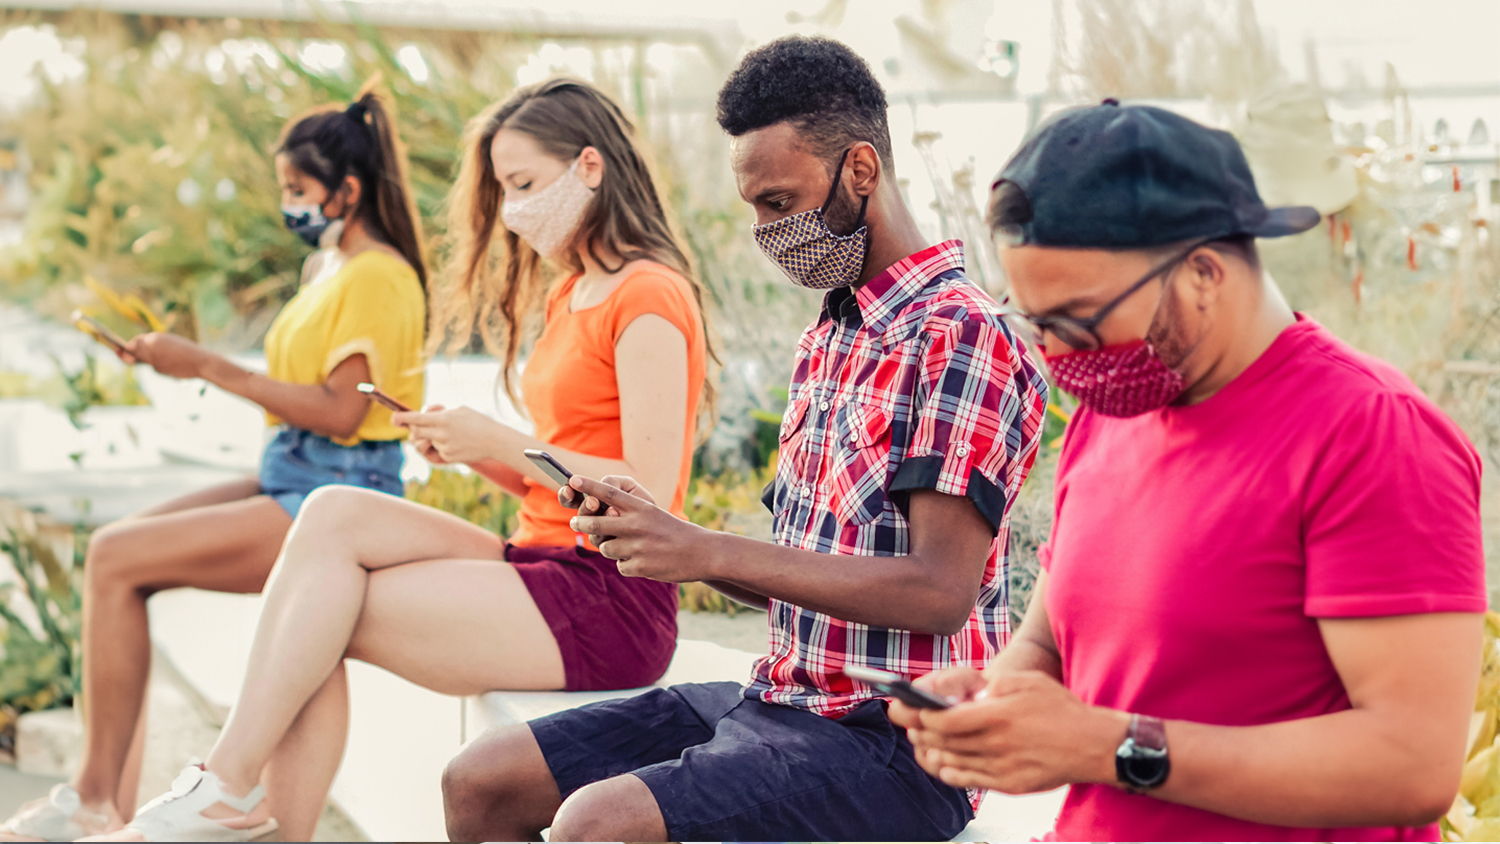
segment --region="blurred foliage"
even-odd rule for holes
[[[136,296],[173,331],[229,350],[254,347],[297,285],[306,248],[281,222],[271,151],[286,120],[316,104],[345,102],[376,72],[393,92],[434,268],[444,257],[442,203],[456,170],[462,124],[512,88],[518,68],[544,66],[563,44],[590,53],[595,84],[616,95],[647,141],[660,188],[674,211],[707,291],[709,321],[726,365],[719,377],[721,418],[702,457],[705,467],[746,467],[763,456],[750,410],[776,408],[767,387],[786,383],[798,334],[818,310],[818,294],[794,288],[765,260],[748,234],[752,216],[737,194],[727,162],[727,146],[711,112],[712,93],[727,69],[697,47],[640,40],[638,36],[542,39],[524,32],[451,32],[315,22],[174,18],[81,11],[56,13],[0,9],[0,30],[21,25],[52,25],[86,69],[81,78],[54,84],[42,77],[40,99],[12,118],[0,117],[0,139],[29,163],[31,195],[22,243],[0,251],[0,292],[57,316],[110,297],[80,285],[90,275],[121,300]],[[659,46],[671,49],[676,69],[667,75],[649,67],[644,55]]]
[[[750,457],[752,466],[759,470],[769,466],[774,467],[779,444],[781,424],[789,398],[789,390],[785,387],[768,387],[767,392],[774,403],[771,408],[751,408],[750,415],[753,426],[753,436],[746,441],[754,453]]]
[[[87,537],[84,528],[55,525],[14,507],[0,509],[0,554],[16,576],[14,582],[0,582],[0,749],[12,750],[15,719],[27,712],[69,705],[81,689],[81,611],[82,569]]]
[[[1500,638],[1500,615],[1492,611],[1486,614],[1481,677],[1470,731],[1468,752],[1460,783],[1460,790],[1450,811],[1439,823],[1444,841],[1500,841],[1500,744],[1497,740],[1497,729],[1500,725]]]
[[[762,503],[762,490],[774,479],[777,454],[773,450],[759,467],[752,471],[727,470],[712,476],[698,475],[691,480],[685,503],[685,513],[690,521],[705,528],[771,541],[771,516]],[[680,596],[681,607],[694,612],[719,612],[733,616],[747,608],[703,583],[687,583],[682,585]],[[774,420],[779,430],[780,415]]]
[[[689,520],[710,529],[770,539],[769,517],[760,501],[761,491],[774,475],[774,469],[763,468],[752,473],[725,472],[714,478],[699,476],[691,481],[685,507]],[[453,514],[486,528],[503,537],[511,535],[516,528],[519,501],[476,473],[435,466],[427,482],[408,482],[406,492],[407,499]],[[683,584],[680,595],[682,608],[694,611],[722,612],[733,615],[745,608],[703,584]]]
[[[463,121],[506,91],[509,72],[445,73],[445,62],[430,60],[428,84],[416,84],[396,59],[394,47],[369,27],[345,27],[347,66],[339,72],[313,73],[301,58],[311,43],[326,48],[329,41],[301,37],[297,26],[210,25],[153,18],[77,13],[62,27],[85,40],[83,79],[45,87],[42,102],[2,127],[20,140],[32,163],[34,194],[22,243],[0,255],[0,280],[13,294],[39,297],[95,275],[108,288],[154,303],[183,335],[245,346],[258,339],[281,304],[295,291],[307,249],[282,226],[271,152],[286,120],[318,104],[347,102],[366,79],[379,72],[396,99],[401,131],[409,149],[416,202],[431,227],[455,170]],[[23,13],[11,12],[0,25],[21,23]],[[475,78],[492,82],[485,91],[474,85]]]
[[[45,382],[36,394],[43,399],[63,410],[74,427],[81,429],[86,426],[81,417],[92,406],[145,406],[151,404],[141,390],[131,367],[119,366],[100,367],[98,360],[93,354],[87,354],[83,368],[70,374],[56,357],[58,376],[53,381]]]
[[[503,491],[476,473],[435,465],[426,483],[412,481],[407,484],[405,498],[453,514],[504,537],[511,535],[516,528],[520,502],[517,498]]]
[[[143,406],[151,404],[140,387],[132,368],[116,364],[101,364],[95,356],[86,353],[83,367],[75,372],[68,371],[60,359],[53,355],[58,374],[50,378],[40,379],[19,372],[0,370],[0,399],[34,397],[65,412],[76,429],[85,427],[82,417],[90,406]]]

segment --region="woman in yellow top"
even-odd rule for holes
[[[246,839],[279,821],[282,840],[306,840],[312,833],[342,754],[348,717],[345,658],[360,658],[443,694],[470,695],[493,689],[620,689],[652,684],[665,672],[676,645],[677,585],[625,576],[572,530],[556,484],[523,456],[524,449],[544,449],[579,475],[639,477],[665,508],[681,516],[700,411],[705,406],[709,350],[701,313],[701,295],[625,115],[613,101],[584,82],[555,80],[519,90],[471,122],[458,184],[450,198],[454,285],[432,296],[436,340],[467,342],[477,327],[503,329],[493,347],[510,381],[524,321],[542,325],[520,380],[524,405],[536,425],[531,436],[462,406],[395,415],[412,429],[413,445],[436,462],[461,462],[523,499],[517,533],[509,540],[435,509],[346,487],[320,489],[307,503],[288,539],[262,614],[241,695],[203,769],[184,769],[177,787],[142,811],[126,832],[147,840]],[[568,272],[547,295],[542,256]],[[492,246],[503,243],[503,258],[491,261]]]
[[[50,797],[22,809],[0,832],[34,839],[69,840],[123,826],[134,815],[144,733],[143,703],[150,658],[145,598],[158,590],[186,586],[229,592],[260,592],[303,500],[315,487],[339,483],[400,495],[401,445],[405,430],[392,424],[390,411],[372,403],[355,386],[370,381],[411,407],[423,401],[424,272],[420,234],[407,183],[405,161],[385,96],[367,88],[349,108],[327,107],[288,123],[274,159],[287,225],[320,249],[305,262],[301,289],[280,313],[265,340],[267,375],[252,373],[184,338],[151,333],[131,340],[123,357],[176,378],[201,378],[264,407],[277,432],[265,451],[259,476],[206,489],[108,525],[95,533],[88,549],[83,622],[83,656],[86,741],[81,768],[69,783],[55,787]]]

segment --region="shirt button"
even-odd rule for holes
[[[967,444],[962,443],[957,446],[956,452],[958,456],[962,457],[967,455],[969,448]]]
[[[810,494],[810,486],[803,486],[800,492],[802,497],[808,497]]]
[[[819,406],[820,411],[825,411],[829,410],[830,404],[826,401],[822,401]]]

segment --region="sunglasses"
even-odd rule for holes
[[[1011,305],[1009,295],[1001,302],[1001,314],[1025,342],[1038,349],[1042,349],[1045,333],[1050,333],[1063,343],[1078,351],[1091,351],[1102,348],[1105,344],[1096,329],[1114,309],[1147,284],[1166,274],[1211,240],[1206,240],[1196,243],[1176,256],[1153,269],[1092,315],[1083,318],[1060,315],[1033,316]]]

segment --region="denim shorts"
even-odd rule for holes
[[[264,450],[259,480],[263,494],[270,496],[294,519],[308,494],[318,487],[335,484],[356,486],[400,496],[405,492],[400,478],[403,456],[400,441],[368,441],[349,446],[342,446],[325,437],[300,429],[283,426]]]
[[[563,798],[591,783],[628,773],[640,778],[656,798],[670,841],[945,841],[960,833],[974,816],[966,792],[937,781],[918,766],[904,730],[889,722],[883,700],[867,701],[837,720],[792,707],[745,699],[739,683],[720,682],[659,688],[633,697],[592,704],[528,722]]]

